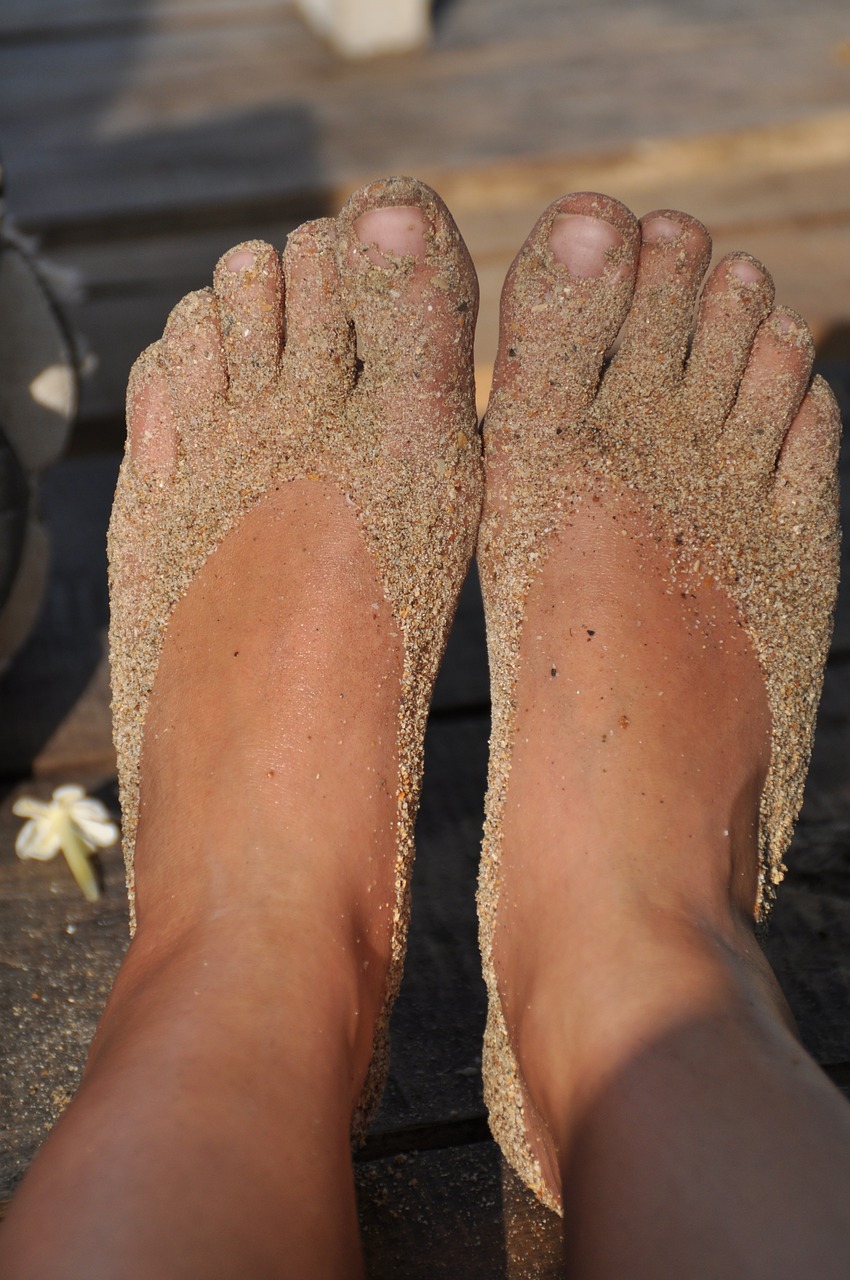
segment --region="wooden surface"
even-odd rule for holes
[[[117,851],[103,855],[106,897],[88,907],[60,863],[19,863],[14,854],[13,798],[75,780],[115,805],[114,760],[109,729],[104,536],[121,441],[123,388],[131,359],[161,331],[167,310],[185,291],[208,283],[215,258],[235,241],[258,235],[280,245],[298,220],[332,212],[357,182],[394,171],[417,171],[445,195],[473,252],[483,288],[477,361],[483,398],[495,347],[498,293],[507,266],[543,206],[567,189],[606,189],[638,210],[682,206],[710,223],[718,252],[747,247],[774,268],[782,299],[813,318],[823,363],[850,421],[850,52],[845,0],[803,6],[795,0],[656,0],[456,0],[438,5],[436,44],[427,52],[355,66],[338,62],[279,0],[6,0],[0,15],[0,138],[10,203],[25,226],[38,229],[54,260],[75,271],[82,294],[69,313],[99,365],[87,382],[72,453],[44,481],[44,506],[55,550],[51,586],[37,631],[0,684],[0,991],[4,1047],[0,1197],[11,1193],[41,1139],[76,1087],[92,1030],[126,943],[126,913]],[[489,698],[480,599],[473,578],[465,590],[430,719],[408,967],[393,1021],[393,1066],[378,1121],[356,1165],[369,1277],[546,1278],[561,1274],[558,1224],[519,1187],[487,1137],[478,1068],[485,1006],[476,944],[473,896],[480,835],[489,725]],[[806,803],[767,947],[811,1050],[839,1084],[850,1086],[850,590],[843,590]]]

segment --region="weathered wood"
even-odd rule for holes
[[[0,805],[0,968],[0,1002],[3,1012],[3,1041],[2,1084],[4,1140],[0,1147],[0,1199],[10,1194],[44,1137],[77,1088],[90,1040],[128,939],[127,911],[123,883],[123,865],[117,849],[103,851],[100,860],[105,880],[105,897],[95,905],[86,904],[61,857],[50,862],[20,862],[13,853],[13,841],[22,821],[11,814],[11,794]],[[78,782],[115,810],[114,779],[76,769],[61,780]],[[28,782],[24,793],[47,800],[54,783]]]
[[[177,29],[205,24],[225,25],[277,16],[282,8],[281,0],[243,0],[238,5],[232,0],[142,0],[75,0],[72,7],[64,0],[5,0],[0,14],[0,42],[15,43],[62,42],[71,39],[90,39],[105,31],[131,33],[143,30],[150,24],[153,9],[158,29]]]
[[[7,105],[0,112],[5,162],[18,215],[26,220],[62,219],[110,211],[184,207],[323,184],[328,188],[380,173],[458,170],[512,156],[571,154],[625,146],[649,137],[751,127],[809,116],[846,105],[846,71],[839,54],[846,37],[846,17],[837,4],[820,5],[817,24],[799,6],[787,6],[781,21],[761,3],[738,6],[735,14],[683,11],[680,6],[560,6],[543,1],[519,7],[470,0],[446,9],[433,49],[355,66],[338,61],[309,33],[291,8],[250,13],[240,22],[171,30],[165,17],[175,9],[137,7],[138,27],[77,42],[71,59],[63,42],[0,43],[0,77]]]
[[[358,1201],[368,1280],[429,1280],[433,1277],[461,1280],[564,1280],[560,1218],[541,1207],[506,1165],[492,1142],[435,1152],[413,1152],[391,1159],[372,1162],[356,1167]]]

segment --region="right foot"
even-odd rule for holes
[[[163,338],[136,364],[129,392],[129,441],[110,532],[114,709],[129,876],[138,927],[94,1044],[83,1086],[25,1183],[16,1212],[22,1225],[48,1186],[63,1218],[52,1222],[44,1274],[63,1252],[89,1275],[356,1275],[359,1271],[348,1128],[361,1131],[384,1083],[386,1022],[404,954],[412,841],[430,689],[475,539],[482,487],[471,368],[478,285],[467,252],[443,203],[421,184],[398,178],[355,194],[338,219],[307,224],[290,237],[283,259],[259,241],[232,250],[217,266],[214,288],[190,295],[174,308]]]
[[[807,327],[787,309],[772,310],[773,287],[765,268],[744,254],[724,258],[706,282],[696,334],[688,356],[693,306],[711,253],[702,225],[679,213],[654,214],[639,223],[617,201],[581,194],[559,202],[543,215],[514,264],[503,292],[500,350],[485,431],[487,486],[479,549],[494,693],[494,728],[481,891],[482,946],[491,1002],[485,1070],[493,1124],[508,1157],[549,1205],[560,1203],[562,1165],[589,1090],[604,1089],[602,1062],[613,1072],[683,1008],[698,1009],[708,987],[709,961],[676,967],[675,956],[700,954],[701,938],[729,961],[729,982],[772,1010],[781,1040],[789,1016],[752,937],[752,923],[769,902],[801,798],[834,601],[837,567],[836,484],[837,410],[823,381],[809,385],[813,348]],[[603,373],[603,357],[627,320],[621,348]]]

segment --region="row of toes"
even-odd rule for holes
[[[420,395],[456,380],[460,350],[468,364],[477,309],[477,281],[472,263],[445,205],[424,184],[404,179],[372,184],[352,197],[337,219],[320,219],[303,225],[289,235],[283,255],[261,240],[243,243],[222,256],[215,269],[212,287],[189,293],[171,311],[162,338],[145,351],[133,367],[128,392],[129,449],[137,471],[162,475],[172,469],[181,450],[188,456],[215,446],[209,431],[226,414],[289,390],[304,376],[336,404],[361,379],[379,393],[383,385],[412,386]]]
[[[654,406],[660,425],[670,405],[676,404],[694,439],[721,444],[720,455],[741,478],[788,480],[799,442],[807,441],[807,487],[827,482],[833,469],[840,425],[834,399],[823,381],[811,382],[815,346],[806,322],[790,308],[774,306],[774,284],[766,267],[746,253],[727,254],[706,277],[712,249],[709,233],[697,220],[674,210],[654,211],[638,221],[625,207],[610,198],[581,193],[558,201],[542,215],[511,268],[503,291],[499,354],[494,375],[494,390],[507,392],[515,404],[545,396],[555,417],[578,423],[593,403],[622,413],[626,407]]]
[[[814,348],[808,328],[796,313],[774,305],[774,284],[764,266],[744,253],[726,255],[706,279],[712,240],[700,222],[676,211],[656,211],[639,220],[611,198],[582,192],[557,202],[542,215],[510,270],[503,295],[500,345],[493,385],[522,397],[547,392],[557,411],[575,420],[599,393],[622,400],[636,393],[646,402],[677,394],[695,434],[726,438],[737,467],[756,471],[779,460],[782,480],[806,441],[807,474],[831,465],[837,428],[835,409],[823,387],[810,385]],[[305,224],[289,237],[282,259],[270,245],[254,240],[229,251],[217,265],[212,288],[191,293],[175,306],[161,340],[141,356],[130,382],[129,409],[131,453],[139,469],[162,473],[174,467],[181,435],[188,454],[199,443],[191,423],[213,422],[225,406],[249,405],[279,388],[288,370],[313,366],[317,378],[344,395],[362,375],[377,394],[393,397],[405,383],[432,392],[457,374],[458,334],[473,323],[477,299],[474,271],[445,206],[421,183],[376,183],[356,194],[338,217]],[[399,341],[405,322],[416,331],[415,341]],[[443,271],[443,288],[427,287]]]

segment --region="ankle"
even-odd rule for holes
[[[354,926],[306,930],[295,918],[272,918],[260,908],[247,919],[235,909],[225,915],[161,929],[149,921],[139,927],[119,973],[91,1050],[88,1073],[114,1054],[122,1055],[133,1043],[160,1040],[202,1045],[208,1038],[236,1063],[250,1061],[252,1071],[262,1071],[264,1061],[285,1076],[290,1068],[303,1077],[304,1086],[329,1087],[356,1104],[371,1057],[375,1026],[384,999],[387,960],[364,950]],[[222,1032],[231,1048],[221,1049]]]
[[[525,976],[523,989],[514,991],[509,1007],[517,1058],[531,1101],[561,1147],[592,1097],[649,1044],[660,1040],[677,1027],[718,1018],[787,1038],[796,1035],[792,1016],[747,920],[730,918],[720,927],[699,914],[655,907],[611,912],[607,923],[583,929],[566,942],[560,964],[543,966]]]

